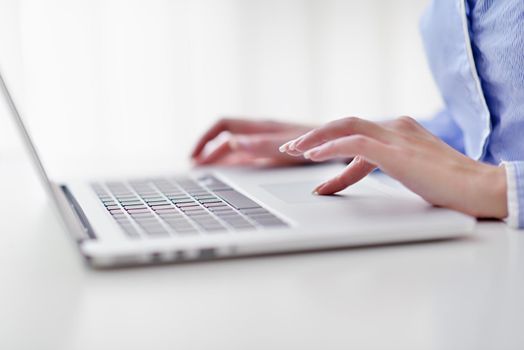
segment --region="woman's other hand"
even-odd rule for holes
[[[478,217],[503,218],[507,217],[506,180],[504,167],[499,167],[478,162],[458,152],[430,133],[410,117],[402,117],[388,122],[373,122],[355,117],[350,117],[328,123],[282,145],[279,149],[286,154],[317,162],[344,157],[355,158],[341,174],[316,188],[318,194],[331,194],[355,183],[367,175],[376,167],[397,180],[432,204],[457,210]]]
[[[191,157],[196,165],[208,165],[212,164],[223,165],[251,165],[266,166],[289,165],[309,162],[308,160],[287,155],[278,151],[278,147],[284,142],[303,134],[313,128],[303,125],[270,121],[238,119],[227,119],[220,120],[204,133],[197,143],[192,153]],[[221,143],[209,152],[205,152],[206,146],[220,135],[225,137]]]

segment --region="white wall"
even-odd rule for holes
[[[348,115],[359,115],[371,118],[408,114],[418,117],[428,116],[439,107],[439,99],[426,65],[418,33],[418,18],[425,4],[424,0],[54,0],[0,0],[0,63],[6,67],[8,80],[14,85],[24,114],[46,159],[56,162],[73,157],[81,158],[104,155],[113,159],[146,158],[153,152],[155,157],[172,159],[174,165],[183,163],[194,140],[215,118],[222,115],[269,116],[307,122],[319,122]],[[9,155],[13,146],[12,128],[0,126],[0,156]],[[0,125],[8,125],[3,114]]]

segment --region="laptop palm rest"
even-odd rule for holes
[[[349,188],[338,194],[325,196],[316,195],[312,193],[316,186],[322,183],[321,179],[317,180],[309,180],[301,182],[287,182],[261,185],[262,188],[278,199],[289,204],[311,204],[315,203],[324,204],[327,202],[341,202],[350,200],[353,201],[360,199],[368,199],[375,197],[384,197],[385,193],[372,186],[361,184]]]

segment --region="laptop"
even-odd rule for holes
[[[343,164],[268,169],[210,168],[196,169],[184,174],[140,178],[73,181],[57,182],[49,177],[3,77],[0,72],[0,83],[4,101],[8,106],[43,181],[81,255],[90,266],[100,268],[166,263],[175,263],[323,249],[443,239],[465,236],[473,232],[476,219],[448,209],[434,207],[384,175],[371,175],[337,195],[319,196],[311,194],[311,188],[343,169]]]

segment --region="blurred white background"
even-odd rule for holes
[[[103,158],[119,161],[118,166],[136,159],[166,159],[173,170],[187,163],[188,152],[199,134],[218,116],[271,117],[309,123],[318,123],[349,115],[357,115],[373,119],[406,114],[419,118],[428,117],[438,109],[440,100],[426,63],[418,31],[419,18],[427,0],[32,0],[0,0],[0,63],[47,164],[63,164],[75,159],[90,167],[99,166],[97,161]],[[18,141],[13,126],[3,110],[0,120],[0,157],[11,157]]]

